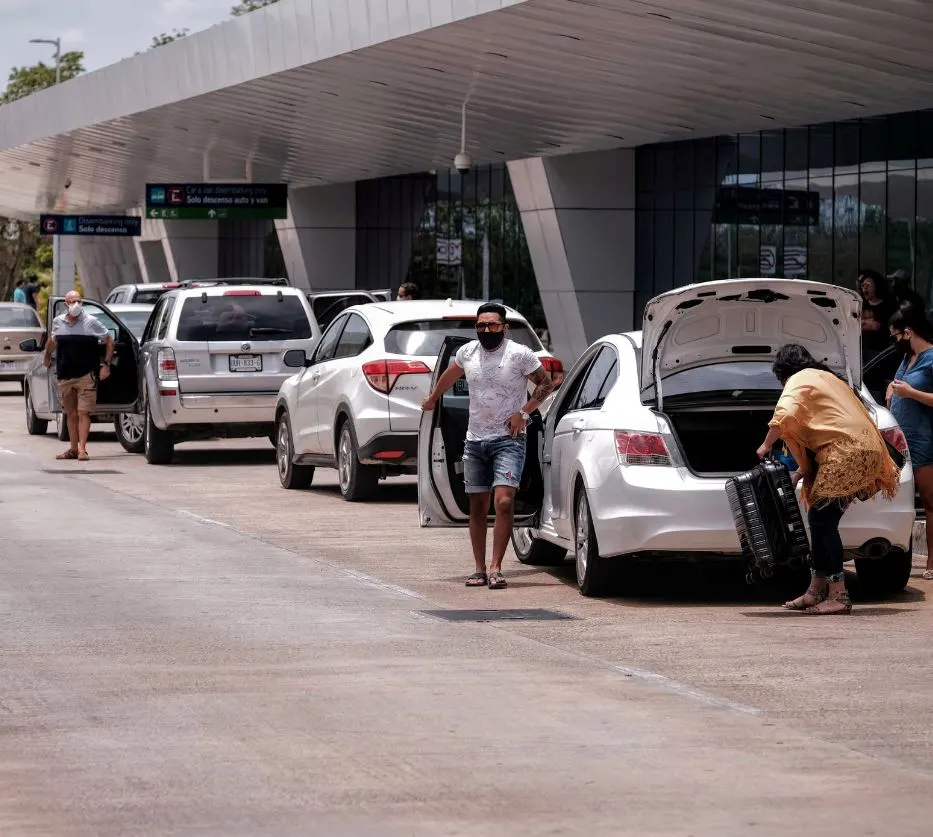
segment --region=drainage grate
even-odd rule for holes
[[[42,469],[42,473],[55,475],[81,476],[86,475],[118,475],[123,473],[122,471],[107,469]]]
[[[422,614],[453,622],[483,622],[516,620],[533,621],[559,621],[576,619],[577,618],[557,611],[537,608],[530,609],[478,610],[429,610],[421,611]]]

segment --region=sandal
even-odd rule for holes
[[[501,572],[492,572],[488,578],[488,585],[490,589],[502,589],[507,587],[507,581]]]
[[[794,611],[805,611],[822,603],[827,597],[827,591],[824,587],[822,590],[816,591],[809,589],[802,595],[783,604],[783,608]]]
[[[70,449],[63,453],[56,456],[56,460],[75,460],[79,458],[79,454],[75,451]]]
[[[933,569],[928,569],[923,571],[921,578],[928,581],[933,580]]]
[[[89,461],[90,458],[87,452],[80,452],[77,456],[78,461]]]
[[[488,580],[487,576],[485,572],[477,572],[468,577],[465,583],[465,586],[470,587],[485,587]]]
[[[851,613],[852,605],[850,598],[847,592],[841,592],[827,597],[817,605],[808,608],[803,612],[808,615],[841,615]]]

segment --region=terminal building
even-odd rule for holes
[[[59,259],[75,259],[88,295],[102,296],[115,284],[218,276],[281,275],[308,289],[385,288],[414,280],[431,297],[502,298],[549,332],[555,352],[570,361],[601,333],[638,328],[646,301],[675,286],[730,277],[801,277],[853,286],[860,269],[905,270],[927,300],[933,284],[933,109],[933,4],[863,0],[817,0],[803,5],[769,0],[431,0],[282,0],[275,4],[0,108],[0,215],[33,219],[43,212],[141,212],[146,183],[242,182],[289,183],[289,217],[275,221],[144,220],[141,239],[60,238]],[[454,156],[463,149],[473,158],[468,171],[453,169]]]

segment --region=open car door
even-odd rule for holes
[[[83,300],[84,311],[104,324],[114,339],[114,349],[109,376],[106,380],[98,382],[96,414],[131,412],[136,412],[139,397],[138,370],[139,345],[136,338],[128,327],[121,322],[116,315],[100,302]],[[55,371],[54,361],[48,375],[52,412],[61,412],[61,408]],[[49,333],[54,318],[66,312],[64,297],[54,297],[49,299],[48,321]],[[103,342],[100,346],[101,361],[106,356]]]
[[[463,482],[463,456],[469,416],[469,394],[466,378],[461,378],[441,399],[433,411],[423,412],[419,432],[418,455],[418,489],[420,526],[424,527],[463,528],[469,524],[469,500]],[[540,440],[543,427],[540,416],[536,411],[528,427],[526,459],[515,507],[515,527],[527,526],[539,512],[543,494],[543,484],[539,460]],[[432,379],[432,391],[440,376],[451,364],[458,348],[471,341],[462,337],[447,337],[441,349]],[[490,521],[495,519],[491,503]]]

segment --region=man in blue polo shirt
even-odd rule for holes
[[[66,415],[70,442],[69,450],[57,456],[59,460],[89,460],[86,447],[90,429],[90,416],[96,406],[97,382],[108,379],[114,348],[113,337],[103,324],[83,310],[81,294],[74,290],[65,295],[66,313],[55,318],[50,329],[43,362],[46,368],[50,368],[52,352],[56,352],[56,372],[62,409]],[[106,345],[104,362],[100,360],[100,343]]]

